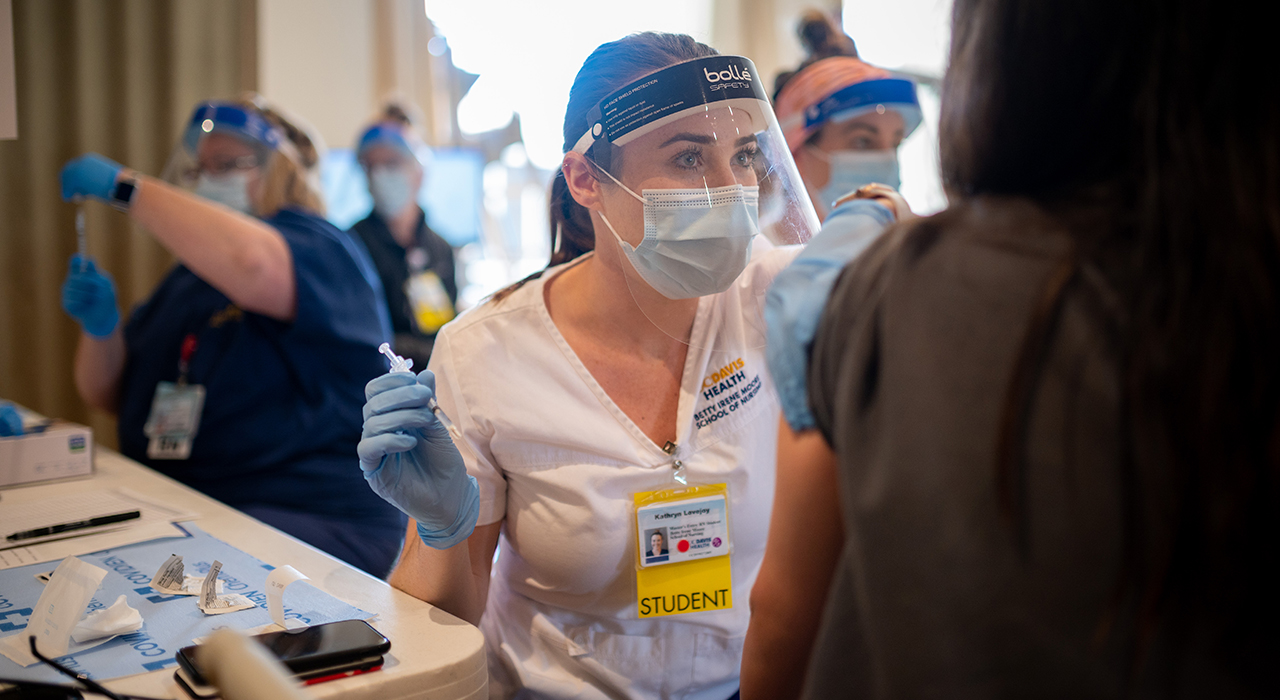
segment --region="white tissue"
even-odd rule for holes
[[[78,623],[72,631],[71,637],[77,644],[137,631],[143,626],[143,619],[139,611],[128,605],[125,596],[121,594],[110,607],[91,613]]]

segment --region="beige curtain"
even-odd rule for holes
[[[85,407],[75,391],[71,370],[79,328],[60,307],[60,290],[69,257],[75,252],[74,207],[60,200],[58,174],[63,162],[91,150],[146,173],[159,174],[191,109],[199,99],[234,96],[257,85],[256,0],[13,0],[19,139],[0,142],[0,395],[44,413],[91,424],[101,444],[116,445],[114,419]],[[166,251],[124,216],[98,203],[85,205],[90,254],[114,277],[123,314],[147,296],[173,263]]]

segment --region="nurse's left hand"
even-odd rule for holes
[[[789,266],[779,273],[767,291],[765,308],[766,334],[766,358],[779,398],[783,414],[791,428],[798,432],[816,427],[807,392],[808,363],[817,328],[829,296],[842,270],[894,221],[894,214],[877,200],[851,197],[842,199],[823,223],[821,230]]]
[[[109,198],[115,185],[116,179],[123,166],[96,153],[89,153],[69,161],[60,172],[61,193],[64,200],[69,201],[77,198],[88,197],[104,200]]]
[[[109,276],[99,271],[92,259],[84,258],[77,254],[70,259],[68,275],[62,288],[62,303],[64,310],[78,322],[86,333],[98,339],[109,338],[117,327],[120,317],[116,302],[116,295],[113,282]]]
[[[434,393],[434,375],[428,370],[415,377],[411,372],[388,373],[370,381],[366,387],[365,423],[358,451],[361,468],[370,487],[379,495],[416,520],[420,537],[427,546],[444,549],[464,541],[474,529],[479,513],[479,493],[476,479],[468,474],[462,457],[448,432],[427,406]]]

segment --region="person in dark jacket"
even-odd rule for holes
[[[447,242],[427,226],[425,213],[416,201],[425,175],[423,162],[426,150],[413,128],[412,121],[404,109],[393,104],[386,108],[380,118],[363,132],[357,147],[357,157],[366,174],[374,204],[369,216],[352,226],[352,232],[362,239],[372,258],[384,288],[394,336],[393,347],[398,354],[413,359],[415,367],[426,368],[437,331],[456,315],[457,288],[453,250]]]

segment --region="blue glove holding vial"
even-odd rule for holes
[[[479,514],[479,493],[476,479],[467,474],[465,464],[446,427],[439,421],[429,405],[434,397],[435,378],[432,372],[424,371],[416,376],[410,371],[394,371],[374,379],[367,384],[363,434],[357,450],[365,478],[374,492],[417,521],[419,536],[426,545],[443,550],[464,541],[473,531]]]
[[[111,336],[119,322],[119,316],[114,285],[110,277],[97,269],[92,259],[86,258],[76,254],[70,259],[68,275],[62,288],[62,305],[65,311],[79,323],[85,332],[94,337],[101,339]]]
[[[817,427],[807,392],[808,364],[817,328],[829,296],[842,270],[881,234],[896,218],[893,210],[870,196],[888,199],[898,211],[910,215],[905,203],[895,191],[883,185],[871,185],[858,191],[857,198],[841,198],[823,223],[820,231],[790,265],[778,274],[768,290],[764,315],[767,329],[766,360],[778,394],[782,411],[790,427],[797,432]]]
[[[114,188],[117,177],[123,166],[96,153],[89,153],[69,161],[60,172],[61,193],[64,200],[71,201],[78,198],[89,197],[105,201],[109,199]]]

